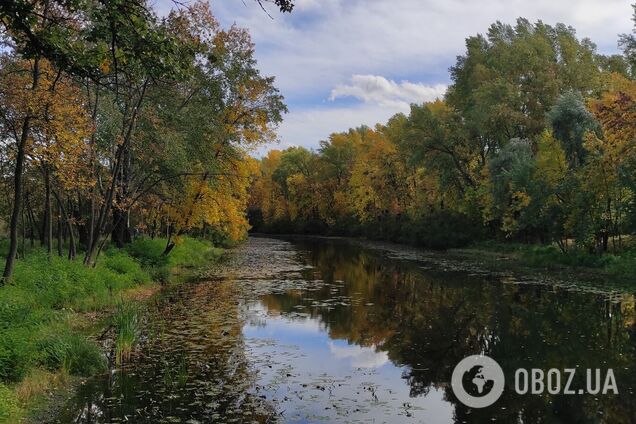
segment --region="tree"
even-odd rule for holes
[[[451,68],[452,84],[446,96],[448,104],[457,110],[465,120],[471,136],[480,139],[485,151],[495,151],[513,138],[533,139],[543,131],[546,113],[559,95],[569,90],[579,91],[587,95],[598,91],[600,87],[600,73],[594,44],[588,39],[578,40],[573,28],[560,24],[552,27],[541,22],[534,24],[520,18],[514,27],[498,22],[491,26],[486,36],[479,35],[466,39],[467,53],[459,57],[455,66]]]
[[[586,108],[583,97],[579,92],[569,91],[560,96],[547,114],[554,136],[561,142],[562,147],[566,154],[570,167],[573,169],[577,168],[583,164],[585,159],[585,150],[583,146],[584,138],[587,132],[596,130],[597,124],[594,117]]]
[[[589,209],[598,250],[607,251],[610,237],[616,243],[615,237],[621,242],[620,236],[624,220],[635,192],[630,184],[636,160],[636,83],[615,74],[611,81],[609,89],[601,97],[590,101],[590,107],[601,127],[601,135],[588,131],[585,146],[591,156],[590,161],[584,172],[584,189],[594,198],[593,207]]]
[[[624,54],[631,68],[630,71],[630,75],[634,76],[636,73],[636,3],[632,5],[633,10],[632,19],[634,23],[634,28],[631,34],[624,34],[620,35],[619,40],[619,44],[623,49]]]

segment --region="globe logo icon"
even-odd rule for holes
[[[494,379],[497,376],[488,375],[492,373],[488,373],[489,369],[484,370],[484,367],[480,365],[476,365],[464,373],[462,380],[463,386],[471,396],[480,397],[487,395],[492,389],[494,385]]]
[[[468,406],[474,408],[482,408],[493,404],[503,393],[505,378],[502,370],[498,363],[488,356],[482,355],[473,355],[465,358],[457,364],[452,375],[451,384],[454,392],[459,401]]]

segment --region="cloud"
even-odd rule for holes
[[[338,359],[349,359],[352,367],[363,368],[378,368],[380,367],[389,361],[387,353],[383,351],[378,352],[375,347],[367,347],[355,345],[341,346],[329,341],[329,351]]]
[[[416,98],[426,99],[432,97],[431,91],[450,83],[448,70],[465,51],[465,38],[479,33],[485,34],[494,21],[514,24],[517,17],[524,17],[533,22],[539,20],[552,25],[559,22],[574,26],[580,38],[588,37],[597,44],[600,53],[617,53],[617,34],[630,32],[632,27],[630,2],[622,0],[399,0],[299,0],[292,14],[281,14],[270,6],[271,19],[251,0],[211,1],[212,9],[225,27],[234,23],[249,30],[255,43],[258,66],[264,75],[276,75],[276,84],[286,98],[290,111],[281,127],[280,136],[284,145],[297,144],[314,146],[329,133],[357,126],[404,110],[405,104]],[[373,91],[355,82],[355,77],[376,78]],[[169,0],[155,0],[165,8],[175,4]],[[345,116],[352,120],[344,123]]]
[[[272,10],[273,19],[268,18],[252,1],[229,0],[212,2],[212,7],[226,24],[236,21],[238,25],[249,28],[256,44],[256,56],[265,74],[277,75],[277,82],[283,93],[292,101],[301,96],[316,96],[325,99],[332,88],[347,81],[353,74],[370,74],[431,84],[448,83],[448,68],[465,49],[465,38],[478,33],[485,33],[490,25],[497,20],[512,24],[520,15],[532,21],[541,20],[549,24],[560,22],[573,26],[581,37],[589,37],[598,44],[600,52],[617,52],[617,34],[631,31],[631,8],[625,0],[537,0],[530,2],[523,0],[402,0],[398,2],[390,0],[301,0],[293,13],[282,15]]]
[[[278,130],[279,142],[262,145],[254,154],[262,157],[268,150],[275,149],[281,150],[294,146],[300,146],[315,148],[321,140],[326,140],[331,133],[346,131],[351,128],[363,125],[373,127],[378,123],[385,123],[392,116],[397,113],[409,113],[409,107],[408,103],[400,103],[395,109],[371,103],[363,103],[358,105],[329,107],[321,106],[298,110],[292,110],[285,118]]]
[[[367,103],[372,103],[387,107],[396,108],[403,108],[412,103],[420,103],[428,101],[432,101],[443,96],[447,88],[444,84],[429,85],[404,81],[400,83],[385,78],[381,76],[369,75],[353,75],[349,84],[341,84],[335,87],[331,92],[330,99],[335,100],[336,98],[349,96],[357,98]]]

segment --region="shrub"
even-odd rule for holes
[[[135,258],[140,261],[143,266],[150,267],[157,267],[166,266],[169,257],[161,255],[166,245],[166,240],[158,238],[153,239],[141,237],[135,239],[126,248],[128,253]]]
[[[108,251],[103,261],[103,265],[107,268],[114,271],[119,274],[127,276],[132,282],[137,284],[149,282],[149,275],[144,271],[138,262],[124,251],[116,250],[113,249]]]

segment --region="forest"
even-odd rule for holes
[[[173,268],[209,262],[219,254],[214,247],[243,240],[249,227],[245,212],[250,181],[257,163],[248,155],[253,146],[272,140],[286,107],[272,77],[262,75],[257,67],[250,32],[237,26],[222,28],[205,1],[177,5],[164,17],[147,1],[19,0],[0,3],[0,193],[1,254],[6,261],[0,287],[0,421],[15,422],[43,392],[50,390],[66,375],[90,375],[103,371],[107,363],[89,329],[97,327],[116,328],[117,362],[127,355],[136,339],[140,315],[137,302],[129,299],[130,291],[154,281],[168,281]],[[275,1],[281,12],[290,12],[293,3],[285,0]]]
[[[133,233],[164,234],[169,238],[165,254],[173,247],[173,240],[191,230],[208,231],[221,239],[240,240],[248,228],[244,213],[249,177],[254,163],[247,153],[250,146],[272,139],[285,107],[271,77],[262,76],[256,67],[249,32],[237,27],[222,30],[204,1],[180,8],[160,19],[145,2],[23,2],[8,3],[1,9],[5,28],[1,61],[0,84],[3,186],[2,214],[6,219],[10,242],[4,277],[11,277],[15,258],[24,252],[26,244],[38,241],[46,250],[73,260],[81,249],[85,265],[93,265],[107,240],[120,247],[130,242]]]
[[[465,51],[450,69],[450,84],[443,98],[410,106],[410,113],[397,113],[386,122],[331,134],[318,148],[292,147],[258,156],[259,149],[278,140],[277,130],[288,110],[274,77],[260,72],[250,31],[237,25],[222,26],[206,1],[172,2],[170,11],[162,14],[147,0],[16,0],[0,3],[0,254],[5,261],[0,286],[0,422],[44,422],[53,394],[96,376],[130,390],[126,366],[137,359],[158,378],[137,381],[148,401],[131,413],[116,405],[102,406],[110,413],[162,422],[142,413],[171,415],[177,409],[197,422],[249,412],[240,402],[265,402],[265,396],[238,390],[259,374],[246,365],[234,370],[237,351],[246,362],[250,319],[264,323],[291,310],[321,332],[337,324],[330,314],[359,317],[360,338],[334,326],[327,346],[337,351],[336,338],[351,340],[340,352],[359,347],[380,356],[393,342],[391,353],[400,385],[428,351],[400,325],[419,335],[427,327],[438,345],[467,333],[476,339],[448,358],[459,359],[484,340],[499,340],[486,326],[503,314],[485,311],[482,322],[470,329],[476,314],[465,309],[464,296],[473,296],[468,305],[482,308],[502,286],[463,286],[476,274],[462,267],[466,278],[416,272],[357,247],[339,245],[336,238],[324,246],[249,237],[249,233],[321,235],[377,239],[441,250],[471,246],[493,246],[504,251],[527,245],[571,265],[613,266],[633,281],[636,252],[636,7],[632,34],[617,35],[622,54],[601,55],[592,40],[579,37],[573,27],[519,18],[513,25],[496,21],[485,33],[466,38]],[[633,327],[633,293],[608,307],[600,297],[586,298],[585,332],[613,314],[616,326]],[[292,13],[293,0],[256,0],[243,4],[274,20],[270,12]],[[431,361],[435,383],[449,392],[449,367]],[[452,293],[433,306],[410,301],[446,291],[441,282],[454,284]],[[516,287],[519,293],[505,298],[506,305],[541,297]],[[273,403],[253,414],[261,423],[279,415]],[[447,316],[464,316],[455,335],[445,332]],[[189,384],[207,401],[172,395]],[[569,311],[545,295],[538,309]],[[412,378],[412,395],[399,405],[431,389]],[[585,322],[572,313],[567,319],[553,318],[552,323]],[[115,399],[109,385],[104,395],[97,389],[99,402]],[[520,322],[531,328],[537,320],[525,311]],[[237,261],[219,267],[226,248]],[[73,415],[97,408],[74,405],[68,407]],[[326,299],[305,298],[310,287]],[[220,396],[206,384],[231,389]],[[227,378],[246,381],[218,385]],[[158,395],[165,404],[153,410]],[[318,140],[296,140],[298,146]],[[153,341],[165,351],[152,351]],[[404,317],[383,327],[393,317]]]
[[[400,113],[373,128],[363,126],[329,136],[315,152],[298,146],[281,151],[272,150],[260,162],[260,174],[251,188],[250,217],[256,231],[364,236],[436,248],[458,247],[485,240],[494,240],[555,246],[561,252],[579,251],[596,254],[625,250],[636,227],[636,81],[636,40],[633,34],[619,36],[624,55],[599,55],[592,40],[577,38],[574,28],[561,24],[554,26],[519,18],[514,26],[497,22],[484,34],[466,38],[466,51],[450,69],[451,83],[443,99],[423,104],[412,104],[409,115]]]

